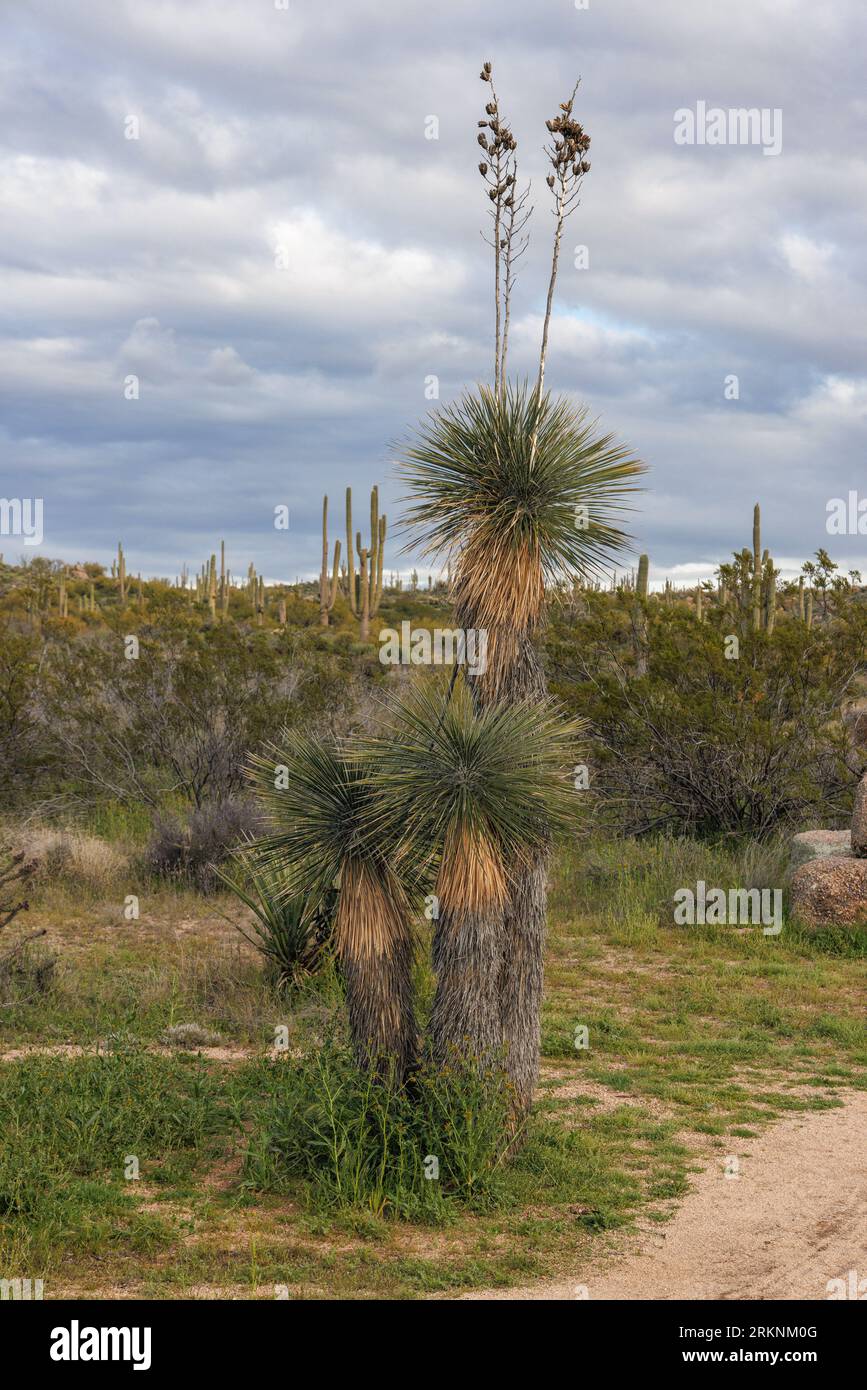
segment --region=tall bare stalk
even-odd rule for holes
[[[583,178],[590,168],[590,163],[585,156],[591,142],[580,123],[572,115],[574,101],[580,82],[580,77],[576,82],[570,98],[560,105],[560,113],[545,124],[553,139],[545,148],[553,172],[548,174],[546,181],[554,196],[555,231],[540,354],[536,393],[537,411],[542,401],[549,334],[562,238],[565,221],[580,201],[580,191]],[[531,447],[531,464],[535,456],[538,432],[534,429]]]
[[[495,339],[494,387],[497,393],[505,391],[511,291],[514,283],[514,264],[526,248],[527,242],[521,235],[532,210],[525,207],[529,188],[519,195],[517,185],[516,140],[510,128],[501,116],[490,63],[486,61],[480,73],[481,80],[491,86],[491,99],[484,108],[487,119],[479,121],[478,142],[486,156],[478,166],[487,188],[487,195],[492,204],[493,238],[483,238],[494,251]]]

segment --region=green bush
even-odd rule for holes
[[[493,1069],[483,1076],[459,1062],[438,1070],[424,1061],[405,1089],[381,1083],[372,1073],[358,1070],[347,1047],[330,1038],[317,1053],[299,1059],[289,1058],[269,1070],[267,1099],[258,1092],[255,1129],[246,1155],[245,1182],[255,1189],[284,1190],[301,1178],[312,1202],[330,1208],[364,1208],[378,1215],[437,1221],[445,1220],[453,1202],[485,1208],[502,1195],[502,1167],[508,1147],[508,1088],[502,1073]]]
[[[733,630],[730,615],[713,611],[703,624],[684,605],[653,602],[649,609],[647,674],[635,675],[628,601],[619,606],[592,594],[582,618],[568,626],[561,620],[550,637],[549,654],[553,689],[567,704],[590,719],[593,732],[592,786],[598,813],[627,835],[659,831],[702,837],[724,833],[763,839],[790,825],[842,823],[850,813],[856,776],[849,766],[840,710],[867,655],[866,606],[853,603],[828,623],[809,629],[795,618],[781,620],[773,633],[740,633],[737,659],[726,658],[726,638]]]

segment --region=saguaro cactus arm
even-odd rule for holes
[[[387,531],[387,519],[384,514],[379,519],[376,574],[371,576],[372,584],[374,585],[373,600],[371,607],[371,614],[375,615],[378,611],[383,589],[383,570],[385,542]]]

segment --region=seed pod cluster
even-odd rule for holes
[[[570,173],[576,179],[590,171],[590,163],[585,157],[591,142],[590,136],[586,134],[581,123],[572,116],[572,99],[560,105],[560,114],[546,121],[546,127],[554,138],[549,154],[555,173],[547,177],[548,186],[553,189],[556,178],[567,179]]]
[[[486,119],[477,121],[479,131],[476,140],[488,158],[478,163],[479,172],[491,185],[488,190],[488,196],[493,203],[503,198],[503,206],[511,206],[511,195],[505,198],[515,181],[515,175],[509,169],[509,162],[518,144],[507,124],[500,119],[496,96],[492,93],[492,98],[485,106]],[[491,65],[486,62],[480,74],[482,80],[492,82]],[[494,172],[491,180],[487,180],[492,167]]]

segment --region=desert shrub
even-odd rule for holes
[[[3,771],[0,777],[0,802],[5,808],[17,805],[31,788],[45,763],[43,743],[38,715],[42,666],[42,644],[32,634],[16,631],[8,621],[0,618],[0,767]]]
[[[0,855],[0,956],[0,1004],[9,1005],[25,1002],[45,993],[49,989],[53,976],[56,957],[33,946],[33,942],[45,934],[43,929],[21,936],[13,932],[11,940],[7,929],[15,923],[21,913],[29,911],[29,903],[25,895],[35,873],[35,865],[20,852],[14,853],[3,851]]]
[[[594,738],[593,789],[597,815],[629,834],[665,831],[701,837],[727,833],[766,838],[788,824],[839,823],[849,814],[855,781],[840,710],[865,658],[864,624],[856,614],[810,629],[795,619],[782,620],[773,633],[742,634],[738,659],[726,659],[724,638],[731,629],[724,614],[699,624],[686,608],[651,604],[647,674],[637,678],[630,666],[630,633],[626,609],[590,604],[588,614],[568,629],[562,623],[550,646],[554,689],[591,721]]]
[[[24,853],[34,866],[34,882],[38,885],[62,886],[94,897],[102,897],[117,893],[128,864],[126,856],[116,847],[97,837],[79,831],[29,825],[14,836],[15,847]]]
[[[158,811],[170,801],[181,799],[200,809],[208,802],[229,802],[243,791],[245,756],[278,728],[317,708],[324,699],[320,673],[312,674],[304,659],[289,664],[273,634],[247,632],[233,624],[200,632],[169,626],[143,631],[138,660],[124,660],[123,634],[100,633],[54,643],[46,681],[45,722],[55,749],[57,775],[67,792],[85,799],[144,804]]]
[[[483,1208],[503,1197],[502,1171],[508,1147],[509,1093],[503,1073],[493,1068],[482,1074],[456,1057],[452,1065],[438,1069],[425,1059],[405,1088],[385,1084],[357,1067],[348,1048],[331,1036],[322,1047],[299,1059],[290,1057],[266,1074],[267,1096],[262,1095],[261,1068],[255,1072],[256,1124],[245,1158],[245,1182],[256,1189],[285,1190],[300,1179],[305,1182],[310,1200],[320,1206],[362,1208],[380,1215],[443,1220],[454,1201]]]
[[[151,873],[185,882],[206,894],[216,892],[220,885],[218,866],[229,858],[241,843],[261,829],[259,814],[253,804],[241,797],[203,805],[190,813],[185,823],[168,819],[158,819],[144,856],[145,866]]]
[[[336,900],[336,891],[324,902],[302,896],[287,897],[283,889],[283,876],[272,866],[264,863],[249,849],[237,856],[235,872],[219,872],[220,880],[254,913],[250,932],[238,924],[238,931],[264,955],[269,976],[279,991],[292,988],[318,969],[331,935],[332,921]]]

